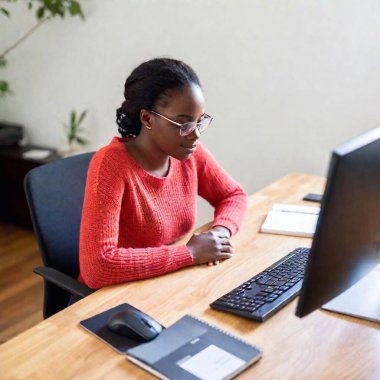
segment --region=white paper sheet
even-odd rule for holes
[[[189,372],[203,380],[220,380],[233,373],[239,368],[245,364],[243,360],[228,352],[214,345],[211,345],[206,348],[187,360],[181,362],[179,366]]]

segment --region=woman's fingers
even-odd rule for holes
[[[227,253],[220,253],[222,254],[218,254],[218,258],[220,258],[220,259],[208,262],[207,265],[210,266],[214,265],[218,265],[224,260],[231,258],[234,255]]]
[[[226,237],[224,236],[220,236],[218,241],[217,244],[217,251],[216,255],[218,259],[210,261],[207,264],[208,266],[219,265],[221,261],[231,258],[233,253],[234,248],[233,247],[230,240]]]
[[[221,239],[220,242],[222,245],[227,245],[233,247],[233,245],[229,239]]]
[[[222,253],[228,253],[232,254],[234,252],[234,248],[232,246],[226,245],[221,245],[219,249],[219,252]]]
[[[232,253],[224,252],[222,252],[217,255],[218,259],[216,260],[219,261],[232,258]]]

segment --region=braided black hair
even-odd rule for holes
[[[126,80],[124,88],[124,101],[121,106],[116,112],[116,121],[118,125],[118,130],[122,137],[130,137],[137,136],[141,130],[140,113],[141,109],[153,109],[158,101],[163,101],[167,90],[179,89],[194,84],[201,86],[197,75],[192,68],[183,62],[178,60],[166,58],[156,58],[143,63],[133,70],[131,74]]]

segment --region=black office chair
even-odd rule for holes
[[[79,234],[82,208],[88,167],[94,153],[87,153],[57,160],[33,169],[26,174],[24,185],[34,230],[45,267],[34,268],[34,272],[44,277],[44,299],[43,316],[47,318],[66,307],[72,294],[83,298],[95,291],[76,280],[79,273]]]

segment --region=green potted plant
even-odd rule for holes
[[[83,121],[87,114],[87,110],[82,111],[80,114],[73,110],[70,113],[69,122],[63,124],[65,132],[65,147],[61,153],[63,156],[67,156],[72,155],[76,153],[84,147],[89,141],[83,137],[84,128],[82,125]]]

